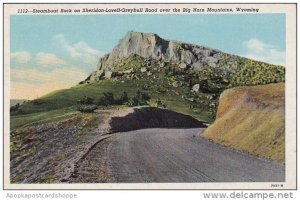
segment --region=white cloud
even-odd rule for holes
[[[53,40],[58,47],[55,53],[38,52],[32,59],[31,56],[28,52],[16,52],[11,54],[11,58],[15,60],[12,66],[18,63],[27,63],[26,65],[18,66],[18,69],[11,67],[11,98],[20,98],[33,99],[41,96],[53,91],[70,87],[85,79],[89,75],[84,71],[89,67],[95,69],[98,59],[104,54],[98,50],[93,48],[85,42],[81,41],[71,44],[65,39],[63,35],[58,35],[53,38]],[[33,62],[28,63],[31,59]],[[48,67],[48,69],[44,68]]]
[[[66,52],[70,58],[81,62],[87,64],[91,65],[95,65],[100,57],[104,55],[103,54],[102,52],[89,46],[90,45],[83,41],[80,41],[74,44],[70,44],[62,34],[61,34],[54,36],[53,41],[56,46]]]
[[[281,51],[275,48],[273,45],[267,44],[255,38],[253,38],[249,40],[244,42],[243,44],[246,48],[247,49],[247,53],[244,55],[242,56],[249,58],[273,64],[276,64],[285,65],[285,51]]]
[[[22,52],[14,52],[10,54],[10,58],[14,61],[15,61],[20,64],[24,64],[28,63],[31,59],[31,57],[30,53],[25,51],[20,51]]]
[[[39,52],[36,56],[36,64],[40,66],[46,67],[53,66],[60,66],[65,64],[65,63],[62,59],[58,58],[55,54],[49,53]]]
[[[49,72],[44,72],[35,70],[31,70],[25,69],[27,70],[11,69],[11,76],[19,81],[11,81],[11,98],[21,99],[23,98],[30,99],[34,99],[41,96],[46,94],[55,90],[61,89],[68,88],[75,85],[80,81],[84,80],[88,74],[81,70],[73,67],[67,67],[63,68],[55,69]]]

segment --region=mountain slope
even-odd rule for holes
[[[215,122],[207,128],[203,135],[204,137],[217,143],[261,157],[281,162],[284,162],[285,124],[285,109],[284,83],[280,83],[276,84],[270,84],[261,86],[241,87],[233,88],[225,91],[221,94]]]
[[[147,103],[149,105],[157,105],[157,101],[163,103],[168,109],[185,114],[190,115],[200,120],[211,122],[215,119],[216,107],[220,93],[229,87],[245,85],[256,85],[281,82],[284,82],[285,67],[281,66],[273,65],[244,58],[201,46],[162,39],[158,35],[150,33],[145,33],[129,32],[116,46],[111,53],[107,54],[99,60],[96,71],[77,85],[72,88],[53,92],[38,99],[26,103],[18,108],[12,115],[18,115],[42,112],[69,107],[76,109],[77,103],[81,100],[86,97],[92,98],[94,103],[100,106],[99,101],[104,93],[110,93],[119,98],[122,93],[127,93],[129,99],[125,106],[131,106],[136,94],[141,93],[148,95],[150,99]],[[110,106],[116,106],[112,101]]]

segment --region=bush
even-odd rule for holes
[[[10,107],[10,111],[11,113],[15,113],[19,111],[20,111],[20,103],[18,103],[15,105]]]
[[[123,92],[120,97],[118,101],[118,104],[127,104],[129,102],[129,98],[126,92]]]
[[[140,103],[141,105],[145,105],[149,103],[147,102],[152,98],[148,95],[150,94],[145,93],[141,93],[140,98]]]
[[[82,99],[77,101],[78,105],[77,106],[77,110],[81,112],[88,113],[93,113],[97,108],[97,106],[93,104],[94,102],[95,101],[91,98],[86,96]]]
[[[162,108],[167,108],[166,104],[161,100],[159,99],[158,98],[155,102],[155,107]]]
[[[131,107],[132,106],[136,106],[147,105],[149,101],[151,98],[148,93],[140,92],[140,90],[137,90],[136,94],[132,99],[130,102]]]
[[[226,79],[230,78],[220,69],[207,66],[206,66],[198,72],[197,76],[198,82],[200,85],[200,89],[202,92],[209,93],[219,93],[226,89],[228,85],[228,80]]]
[[[78,103],[87,105],[95,103],[93,102],[95,101],[91,98],[86,96],[84,98],[78,101]]]
[[[93,104],[88,104],[90,105],[84,104],[80,105],[77,107],[78,112],[79,111],[85,113],[93,113],[95,109],[96,111],[97,107],[97,106]]]
[[[128,95],[125,91],[121,94],[120,98],[116,99],[115,100],[114,96],[112,92],[104,92],[100,98],[98,99],[97,104],[98,105],[102,106],[117,105],[127,104],[129,103],[129,99]]]
[[[98,105],[105,106],[111,105],[115,104],[114,96],[113,93],[109,92],[104,92],[101,97],[100,97],[98,101]]]
[[[131,106],[138,106],[139,104],[139,102],[137,98],[135,97],[133,97],[130,103]]]

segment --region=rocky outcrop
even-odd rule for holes
[[[147,71],[147,68],[145,67],[143,67],[139,70],[143,73]]]
[[[205,66],[218,67],[223,67],[228,68],[229,71],[235,69],[238,63],[243,62],[248,59],[245,58],[229,54],[216,50],[201,46],[179,42],[170,40],[166,40],[153,33],[129,32],[119,42],[117,46],[113,49],[111,53],[107,54],[100,59],[97,65],[97,70],[90,75],[87,81],[93,81],[105,76],[105,70],[113,71],[115,66],[123,59],[133,55],[137,55],[146,59],[151,59],[159,61],[162,61],[160,67],[164,66],[163,62],[172,62],[178,64],[179,67],[183,69],[190,68],[196,71]]]
[[[193,84],[192,91],[197,92],[199,92],[200,88],[200,84],[195,84],[194,86]]]

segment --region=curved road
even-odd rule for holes
[[[200,137],[199,134],[203,129],[145,129],[121,133],[116,134],[103,144],[99,143],[94,149],[95,153],[91,152],[93,156],[100,155],[96,152],[101,152],[101,155],[105,162],[102,160],[102,164],[96,163],[94,167],[90,166],[94,169],[94,173],[101,171],[106,170],[105,182],[131,183],[152,182],[251,182],[277,182],[284,181],[285,173],[284,165],[268,161],[228,149],[212,143]]]

